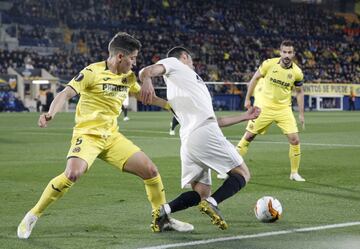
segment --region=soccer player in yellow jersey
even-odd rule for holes
[[[269,126],[274,122],[279,126],[282,131],[287,137],[290,144],[289,153],[291,168],[290,180],[305,181],[305,179],[298,174],[301,153],[300,148],[300,142],[297,125],[291,107],[291,99],[293,87],[296,91],[297,102],[299,109],[299,119],[304,129],[304,96],[302,84],[303,78],[303,74],[300,68],[292,61],[295,55],[293,42],[289,40],[285,40],[281,43],[280,50],[280,58],[273,58],[264,61],[253,76],[249,84],[244,106],[248,109],[251,105],[250,99],[259,80],[263,77],[263,85],[260,93],[254,97],[259,98],[260,95],[260,104],[257,99],[255,104],[259,104],[262,110],[260,116],[255,120],[249,121],[244,135],[237,146],[239,152],[242,156],[246,154],[250,143],[257,135],[264,133]]]
[[[89,170],[95,159],[99,158],[123,171],[136,175],[143,179],[148,199],[151,204],[153,210],[166,202],[163,184],[157,169],[153,162],[134,144],[118,131],[117,118],[120,113],[122,103],[127,96],[129,92],[140,98],[140,86],[137,82],[135,74],[131,69],[135,63],[141,45],[139,41],[126,33],[117,33],[108,44],[109,56],[107,60],[89,65],[70,81],[66,88],[55,97],[48,112],[40,115],[38,125],[43,128],[47,126],[49,121],[53,120],[66,101],[80,93],[80,99],[77,105],[72,141],[67,157],[67,164],[64,172],[51,180],[45,189],[36,205],[27,213],[19,225],[17,231],[18,238],[27,239],[30,235],[35,223],[49,205],[63,196],[82,175]],[[181,231],[193,230],[193,226],[168,217],[167,222],[163,225],[170,229]],[[154,104],[165,108],[169,106],[166,101],[156,97]]]

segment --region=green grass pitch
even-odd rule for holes
[[[360,248],[360,225],[308,232],[294,232],[263,237],[257,235],[268,232],[287,231],[294,229],[360,221],[360,113],[340,112],[306,112],[306,130],[300,133],[302,144],[302,154],[300,174],[308,180],[304,183],[293,182],[288,179],[290,171],[287,140],[274,124],[266,135],[257,137],[250,147],[249,152],[245,159],[252,173],[251,182],[237,195],[221,204],[220,208],[229,225],[229,229],[225,231],[218,230],[196,207],[174,214],[173,217],[192,223],[195,227],[195,231],[190,233],[180,233],[172,232],[153,234],[150,230],[150,206],[146,198],[142,181],[133,175],[125,174],[97,159],[90,171],[80,179],[64,197],[49,208],[39,220],[30,238],[26,241],[17,239],[16,230],[18,224],[28,210],[34,205],[49,180],[63,171],[70,141],[74,117],[74,113],[60,113],[47,129],[37,128],[38,113],[0,113],[0,248],[64,249],[69,248],[138,248],[237,236],[254,235],[256,237],[181,247],[186,248],[289,248],[294,249],[299,248]],[[171,115],[165,112],[153,112],[135,113],[129,112],[130,122],[124,122],[119,118],[120,131],[146,152],[159,168],[165,187],[168,201],[180,194],[180,162],[179,157],[180,141],[178,136],[170,137],[168,132]],[[279,199],[283,206],[284,212],[281,220],[272,224],[264,224],[257,221],[253,213],[253,208],[256,200],[265,195],[270,195]],[[222,129],[232,143],[236,144],[244,132],[245,123]],[[222,182],[214,178],[214,189]],[[226,115],[234,113],[222,112],[217,115]]]

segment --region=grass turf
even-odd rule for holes
[[[47,210],[38,222],[29,240],[19,240],[16,236],[16,227],[28,209],[34,205],[49,180],[63,171],[70,141],[74,117],[72,113],[59,114],[47,129],[41,129],[36,126],[38,114],[34,113],[0,113],[0,193],[1,199],[0,248],[134,248],[165,244],[184,243],[192,241],[224,237],[237,236],[356,221],[360,221],[359,213],[360,209],[360,117],[359,113],[341,112],[315,112],[306,114],[306,130],[300,133],[302,144],[301,174],[306,178],[307,182],[299,183],[288,180],[290,170],[287,141],[274,124],[266,135],[257,137],[252,144],[245,159],[252,173],[251,182],[238,194],[220,205],[222,212],[230,226],[228,230],[222,231],[211,225],[208,218],[200,214],[196,207],[174,214],[176,218],[193,223],[195,227],[195,232],[183,234],[174,232],[155,234],[150,232],[150,206],[147,201],[142,181],[134,176],[122,173],[101,161],[97,160],[88,173],[80,179],[66,195]],[[180,194],[180,162],[179,157],[180,141],[177,136],[171,138],[168,134],[170,115],[164,112],[130,113],[130,122],[124,122],[119,119],[120,130],[147,153],[157,165],[161,173],[166,190],[168,201]],[[356,248],[360,243],[359,226],[326,230],[220,242],[185,248]],[[271,224],[264,224],[257,221],[253,213],[253,207],[257,199],[265,195],[273,195],[281,201],[284,211],[283,218],[278,222]],[[226,135],[235,145],[244,132],[245,123],[222,129]],[[214,189],[222,182],[214,178]],[[218,115],[226,115],[231,114],[224,112]]]

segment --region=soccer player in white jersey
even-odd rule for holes
[[[151,77],[163,76],[167,87],[167,98],[173,112],[180,124],[181,152],[181,163],[182,169],[181,184],[182,188],[192,186],[192,191],[185,192],[172,201],[165,204],[153,211],[153,230],[161,231],[163,219],[168,214],[182,210],[192,206],[199,205],[200,211],[210,216],[212,223],[218,226],[221,230],[227,229],[228,225],[220,213],[218,208],[219,204],[236,193],[246,185],[250,178],[250,173],[247,166],[232,144],[227,141],[219,127],[239,122],[245,120],[239,116],[228,119],[220,118],[218,124],[213,108],[210,94],[205,84],[201,78],[194,70],[192,58],[190,53],[185,47],[174,47],[167,54],[168,58],[160,60],[155,64],[142,69],[139,76],[142,83],[141,98],[144,104],[151,104],[154,93]],[[210,196],[211,190],[211,169],[219,173],[227,173],[229,176],[219,188]],[[246,118],[257,118],[250,115]]]

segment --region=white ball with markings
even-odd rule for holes
[[[281,203],[276,198],[269,196],[265,196],[259,199],[258,199],[256,204],[254,208],[255,215],[258,220],[262,222],[274,222],[280,218],[282,214],[283,211]]]

